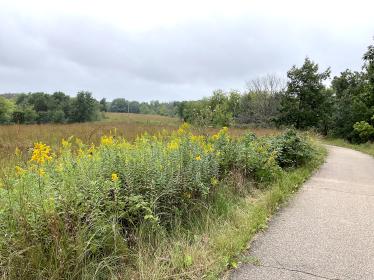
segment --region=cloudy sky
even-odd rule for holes
[[[374,30],[374,2],[370,0],[340,1],[336,0],[292,1],[249,0],[245,1],[193,0],[184,1],[172,0],[101,1],[87,0],[41,1],[0,0],[0,92],[28,92],[39,91],[52,92],[60,90],[72,95],[81,90],[91,91],[97,99],[105,96],[109,100],[120,97],[132,100],[147,101],[156,99],[165,101],[195,99],[207,96],[215,89],[243,89],[246,81],[270,73],[282,75],[294,64],[300,65],[307,55],[323,68],[330,66],[334,75],[347,68],[359,70],[362,64],[361,58],[367,46],[373,42]]]

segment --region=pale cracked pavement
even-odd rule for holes
[[[259,234],[251,246],[248,259],[256,260],[257,265],[249,264],[243,264],[235,271],[231,272],[230,279],[270,280],[317,279],[361,279],[374,280],[374,158],[356,151],[332,146],[328,146],[329,152],[326,163],[322,167],[304,186],[291,202],[272,219],[267,230],[263,233]]]

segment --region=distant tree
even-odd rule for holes
[[[23,105],[21,106],[17,106],[13,113],[12,114],[12,122],[19,124],[30,124],[35,123],[38,117],[38,115],[32,107],[33,106],[27,105]]]
[[[105,98],[102,98],[99,103],[100,103],[100,111],[103,112],[107,112],[107,103]]]
[[[285,91],[287,87],[287,83],[285,79],[275,74],[267,74],[267,75],[256,78],[251,80],[246,83],[247,84],[247,88],[249,92],[265,92],[269,94],[274,95],[281,93]]]
[[[287,73],[288,80],[287,85],[287,89],[281,103],[280,116],[278,122],[282,124],[291,125],[298,129],[316,128],[321,130],[320,123],[320,119],[322,115],[324,116],[330,112],[325,112],[326,108],[325,103],[328,102],[328,96],[326,93],[326,89],[323,83],[330,75],[330,69],[328,69],[323,72],[319,73],[319,66],[308,58],[306,58],[302,67],[298,68],[294,65]]]
[[[152,112],[148,103],[144,102],[142,102],[139,106],[139,113],[144,114],[151,114]]]
[[[232,117],[236,120],[238,116],[240,111],[240,103],[241,95],[239,91],[233,90],[228,93],[228,109],[231,113],[232,111]]]
[[[279,76],[269,74],[252,80],[247,82],[247,91],[243,93],[240,102],[240,108],[238,118],[238,123],[253,124],[259,126],[271,126],[278,115],[278,113],[282,96],[284,94],[286,82]]]
[[[11,120],[13,111],[15,107],[13,102],[3,97],[0,97],[0,123],[9,123]]]
[[[118,99],[114,99],[111,103],[109,111],[112,112],[129,112],[129,103],[126,99],[122,98],[116,98]]]
[[[140,113],[140,103],[136,101],[129,101],[128,107],[129,109],[129,113]]]
[[[93,121],[99,119],[99,103],[93,98],[91,93],[86,91],[80,91],[82,92],[78,92],[77,96],[73,99],[72,104],[72,114],[70,117],[72,122],[82,122]]]

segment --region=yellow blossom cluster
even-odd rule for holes
[[[167,144],[167,149],[170,151],[177,150],[179,148],[180,144],[180,139],[176,138],[174,139]]]
[[[17,174],[19,175],[23,175],[26,171],[26,170],[19,166],[16,166],[15,169]]]
[[[51,147],[47,145],[40,142],[34,144],[34,147],[31,159],[30,161],[33,161],[39,164],[42,164],[46,162],[47,161],[52,159],[51,152]]]
[[[69,140],[62,139],[61,142],[63,148],[70,148],[71,146],[71,142],[70,144]]]
[[[177,132],[179,134],[177,135],[182,135],[188,133],[190,130],[190,125],[187,123],[183,123],[179,128]]]
[[[120,179],[119,178],[118,174],[114,173],[112,173],[111,178],[112,182],[116,182]]]
[[[108,136],[104,135],[101,139],[101,144],[104,145],[112,145],[114,142],[113,136]]]

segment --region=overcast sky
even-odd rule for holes
[[[322,70],[330,65],[334,75],[348,68],[358,71],[362,64],[361,58],[368,45],[374,42],[374,0],[337,1],[316,0],[310,1],[273,0],[249,1],[189,0],[184,1],[142,0],[123,1],[101,0],[30,1],[0,0],[0,92],[26,92],[43,91],[47,92],[62,91],[72,95],[81,90],[90,90],[97,99],[105,97],[109,100],[120,97],[132,100],[147,101],[156,99],[164,101],[197,99],[211,94],[214,89],[244,89],[246,81],[270,73],[284,75],[293,64],[300,65],[306,56],[319,63]]]

